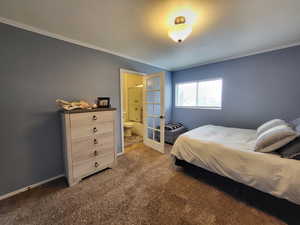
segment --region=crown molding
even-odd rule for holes
[[[125,55],[103,48],[99,47],[95,45],[84,42],[70,38],[64,36],[59,34],[54,33],[32,26],[9,19],[2,17],[0,17],[0,23],[6,24],[9,25],[28,31],[35,33],[52,38],[60,40],[77,45],[91,49],[92,49],[110,54],[117,56],[137,62],[141,63],[161,69],[165,70],[169,70],[168,68],[164,68],[158,65],[155,65],[139,59]]]
[[[9,19],[0,16],[0,23],[3,23],[9,25],[28,31],[35,33],[52,38],[60,40],[87,48],[92,49],[110,54],[141,63],[161,69],[169,71],[174,72],[187,69],[193,69],[191,68],[222,62],[241,58],[260,54],[270,52],[300,45],[300,42],[293,43],[288,45],[285,45],[264,50],[251,52],[246,54],[242,54],[234,56],[226,57],[213,60],[207,61],[203,63],[197,63],[185,66],[172,68],[166,68],[159,65],[155,65],[139,59],[125,55],[109,50],[87,43],[66,37],[62,35],[54,33],[35,27]]]
[[[281,46],[268,49],[259,51],[255,51],[250,53],[233,56],[221,58],[220,59],[212,60],[208,61],[204,63],[198,63],[180,67],[171,69],[171,72],[176,72],[182,70],[191,69],[197,67],[203,66],[211,64],[219,63],[231,60],[243,58],[245,57],[257,55],[274,51],[279,50],[280,50],[292,47],[300,46],[300,42],[296,42],[288,45],[283,45]]]

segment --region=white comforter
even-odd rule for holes
[[[255,130],[231,128],[223,127],[219,126],[207,125],[192,130],[180,136],[173,147],[171,154],[180,159],[223,176],[230,178],[236,181],[250,186],[262,191],[278,197],[283,198],[300,205],[300,161],[289,159],[284,159],[276,154],[255,152],[254,149],[256,134]]]

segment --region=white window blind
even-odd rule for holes
[[[182,107],[191,108],[195,107],[200,108],[215,108],[220,109],[222,106],[222,79],[216,79],[214,80],[210,80],[198,81],[186,83],[180,83],[176,84],[176,97],[175,101],[177,107]]]

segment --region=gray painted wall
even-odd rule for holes
[[[0,195],[10,192],[22,187],[56,176],[63,173],[60,120],[57,111],[55,100],[60,97],[67,100],[78,99],[85,99],[92,102],[97,96],[106,96],[111,97],[112,106],[118,107],[117,134],[117,145],[120,150],[120,109],[119,70],[121,68],[147,73],[152,73],[162,71],[161,69],[150,66],[105,53],[75,45],[18,29],[4,24],[0,24],[0,79],[1,101],[0,108],[1,114],[0,121],[1,127],[0,140],[1,144],[0,157]],[[168,93],[171,93],[171,82],[170,73],[167,73],[166,85]],[[171,108],[171,95],[169,95],[167,106]],[[170,116],[170,109],[167,109],[167,116]]]
[[[246,128],[255,128],[265,121],[275,118],[281,118],[290,120],[300,116],[300,105],[299,101],[300,97],[300,47],[290,48],[224,62],[197,67],[172,73],[173,88],[178,82],[198,80],[217,77],[223,77],[223,110],[185,109],[175,108],[175,104],[173,104],[172,116],[174,121],[183,121],[188,128],[194,128],[203,125],[210,124]]]

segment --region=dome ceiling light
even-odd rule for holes
[[[186,20],[184,16],[179,16],[175,18],[175,20],[174,25],[171,26],[168,33],[169,37],[176,42],[179,43],[183,42],[191,33],[192,31],[192,27],[191,25],[186,23]]]

